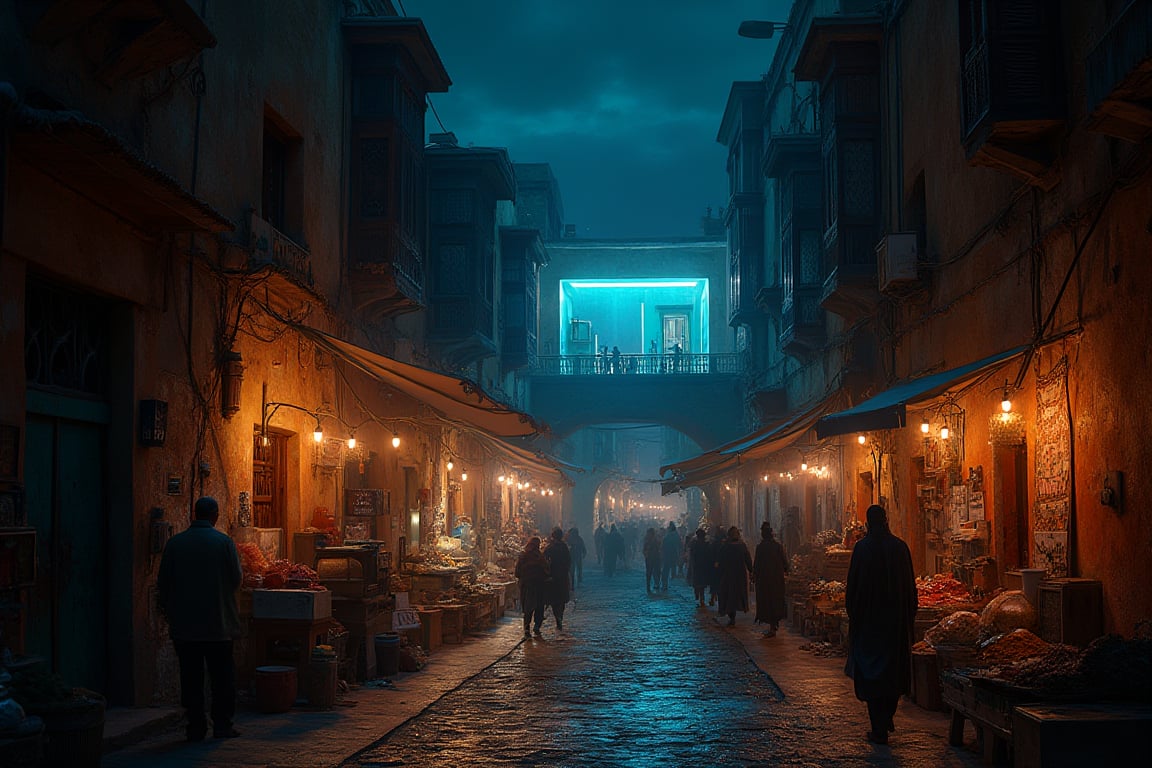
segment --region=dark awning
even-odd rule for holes
[[[548,429],[530,416],[492,398],[473,382],[404,363],[306,326],[291,324],[294,329],[330,353],[352,364],[373,378],[431,407],[449,420],[458,422],[498,437],[520,437],[536,435]]]
[[[931,399],[976,377],[988,375],[1012,359],[1021,355],[1027,350],[1028,346],[1021,346],[982,359],[964,366],[920,378],[897,385],[848,409],[822,417],[816,424],[817,439],[852,433],[886,429],[903,428],[906,424],[906,405]]]

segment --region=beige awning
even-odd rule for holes
[[[547,427],[530,416],[490,397],[474,382],[436,372],[398,361],[309,327],[293,324],[294,329],[322,348],[355,366],[381,383],[393,388],[431,407],[445,418],[498,437],[522,437],[536,435],[547,431]]]
[[[663,496],[685,487],[702,485],[731,473],[749,461],[768,457],[797,443],[803,435],[810,431],[821,417],[841,406],[842,392],[838,390],[808,409],[787,419],[757,430],[744,437],[715,449],[686,460],[661,467],[661,475],[671,473],[671,479],[662,482]]]

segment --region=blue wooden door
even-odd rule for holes
[[[107,533],[105,474],[106,435],[99,410],[72,400],[67,415],[28,412],[25,471],[29,524],[37,528],[39,569],[28,611],[26,646],[30,654],[44,656],[66,684],[106,692],[108,658]]]

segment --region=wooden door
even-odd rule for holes
[[[36,584],[29,604],[26,647],[30,654],[44,656],[66,683],[106,693],[109,645],[107,548],[108,542],[105,472],[106,441],[103,404],[54,397],[55,402],[69,401],[64,409],[72,416],[92,416],[93,422],[42,413],[28,413],[25,470],[29,524],[37,529],[39,563]]]

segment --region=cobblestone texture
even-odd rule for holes
[[[962,749],[947,745],[948,716],[902,701],[890,747],[875,747],[864,740],[865,706],[854,698],[840,658],[817,657],[799,649],[807,640],[783,627],[775,638],[765,638],[749,614],[738,614],[736,628],[723,627],[712,612],[697,611],[683,579],[674,580],[667,593],[645,595],[642,569],[632,568],[610,579],[589,569],[565,620],[567,636],[558,636],[549,617],[542,640],[521,641],[520,615],[510,614],[494,627],[433,653],[425,670],[396,677],[393,688],[358,688],[341,697],[335,710],[320,712],[298,707],[284,714],[261,714],[243,705],[236,719],[241,738],[186,744],[180,722],[144,740],[105,755],[102,768],[190,768],[208,766],[239,768],[378,768],[382,766],[681,766],[685,768],[721,766],[897,766],[901,768],[956,768],[982,765],[973,743]]]

